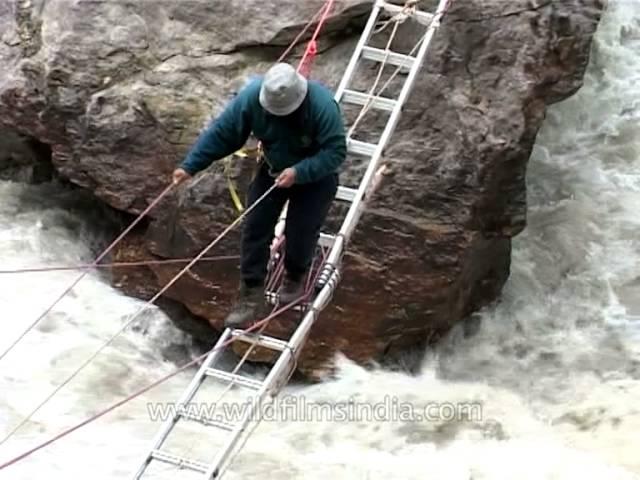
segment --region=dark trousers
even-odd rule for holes
[[[274,230],[286,201],[289,200],[285,230],[285,268],[291,279],[298,280],[303,276],[311,265],[320,231],[337,191],[338,183],[338,174],[332,174],[316,182],[283,188],[276,188],[257,205],[245,219],[242,233],[241,256],[241,274],[244,284],[250,287],[259,286],[265,281],[270,253],[270,247],[274,234]],[[269,175],[267,165],[263,164],[259,169],[248,191],[247,204],[251,205],[273,185],[275,179]]]

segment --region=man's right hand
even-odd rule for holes
[[[191,175],[183,169],[181,168],[177,168],[173,173],[173,184],[175,185],[179,185],[182,183],[191,179]]]

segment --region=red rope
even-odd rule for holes
[[[300,63],[299,68],[299,72],[306,77],[309,77],[311,70],[312,64],[314,60],[317,53],[317,46],[315,41],[310,41],[308,45],[304,55]]]
[[[96,414],[77,424],[67,429],[21,454],[0,465],[0,470],[10,466],[70,434],[84,426],[95,421],[108,413],[133,400],[150,390],[204,359],[211,353],[216,350],[216,346],[214,348],[202,355],[194,359],[181,367],[121,400]],[[251,332],[281,314],[293,307],[306,297],[302,297],[279,309],[275,310],[268,316],[243,331],[247,332]],[[237,339],[232,338],[217,347],[219,349],[228,345]]]
[[[135,227],[163,198],[173,189],[174,185],[170,184],[165,188],[129,226],[94,260],[94,262],[90,265],[95,266]],[[89,270],[86,270],[77,277],[75,281],[60,294],[53,303],[48,306],[43,313],[36,318],[22,333],[0,356],[0,361],[23,339],[25,335],[35,327],[45,316],[49,314],[58,303],[85,277]]]
[[[0,270],[0,274],[40,273],[46,272],[91,269],[98,269],[132,267],[156,265],[179,264],[191,262],[192,258],[178,258],[176,259],[152,260],[146,260],[108,263],[102,264],[82,264],[71,266],[38,267],[9,270]],[[203,257],[198,261],[215,261],[236,260],[241,257],[238,255],[230,255],[226,256],[219,256]]]
[[[327,0],[323,7],[324,11],[320,19],[312,37],[308,43],[307,47],[298,67],[298,71],[305,76],[308,76],[310,72],[312,63],[317,53],[317,39],[319,34],[327,20],[335,0]]]
[[[297,67],[297,71],[307,78],[310,76],[312,65],[318,52],[317,41],[319,34],[327,20],[334,3],[334,0],[327,0],[321,8],[316,14],[312,20],[305,28],[305,32],[319,15],[322,11],[322,15],[314,32]],[[279,236],[279,240],[284,239],[284,232]],[[279,60],[280,61],[285,57],[284,53]],[[299,35],[296,39],[297,40],[303,35]],[[292,47],[285,52],[286,54]]]
[[[313,24],[323,11],[325,7],[324,4],[316,13],[313,17],[305,26],[288,47],[281,55],[278,59],[276,63],[282,62],[288,55],[293,49]]]
[[[53,267],[31,268],[12,270],[0,270],[0,274],[25,273],[47,272],[59,270],[70,270],[81,269],[86,270],[61,294],[0,356],[0,361],[23,339],[25,335],[37,325],[86,275],[91,268],[106,268],[110,266],[135,266],[168,263],[187,263],[189,259],[178,259],[159,261],[150,261],[146,263],[138,262],[126,262],[118,264],[104,265],[98,264],[169,192],[173,187],[172,183],[136,218],[128,228],[124,231],[90,264],[73,267]],[[310,69],[310,62],[316,55],[315,41],[328,16],[329,11],[335,0],[328,0],[315,14],[280,57],[278,61],[282,61],[287,56],[322,13],[319,23],[300,62],[299,69],[305,65]]]
[[[138,397],[205,358],[212,351],[210,351],[184,365],[178,369],[98,413],[74,426],[67,429],[46,441],[10,460],[0,465],[0,470],[12,465],[94,421]],[[326,21],[335,0],[328,0],[323,7],[324,12],[300,62],[298,69],[306,65],[310,68],[311,62],[317,53],[316,40],[322,27]],[[98,262],[147,214],[171,189],[174,185],[169,185],[139,216],[91,265],[93,267],[97,266]],[[257,328],[291,308],[311,294],[307,289],[303,297],[278,310],[274,310],[270,315],[245,330],[249,332]],[[1,360],[35,324],[39,321],[87,274],[86,270],[24,333],[0,358]],[[319,12],[307,25],[281,57],[283,59],[313,23]],[[221,348],[231,343],[236,339],[232,338],[217,348]],[[312,287],[313,283],[308,283],[307,288]]]
[[[67,429],[21,454],[0,465],[0,470],[10,466],[26,458],[40,450],[70,434],[84,426],[95,421],[114,410],[127,403],[139,397],[145,393],[175,376],[188,368],[205,359],[209,354],[234,342],[235,338],[230,339],[200,356],[194,359],[170,373],[103,410],[81,422]],[[313,287],[320,273],[319,267],[314,275],[308,276],[314,280],[307,283],[306,290],[303,296],[287,305],[279,309],[275,309],[268,316],[252,325],[243,331],[250,332],[261,327],[283,313],[289,310],[301,302],[306,300],[310,295]],[[324,262],[325,257],[319,264],[320,267]]]

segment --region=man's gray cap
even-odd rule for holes
[[[284,63],[278,63],[269,69],[263,80],[259,96],[260,103],[264,109],[274,115],[283,116],[291,114],[302,104],[307,93],[308,86],[306,78],[298,73],[291,65]]]

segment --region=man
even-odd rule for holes
[[[304,278],[311,264],[320,231],[338,187],[338,169],[346,157],[346,134],[340,109],[331,92],[319,83],[307,80],[288,64],[281,63],[272,67],[262,79],[254,80],[239,92],[222,113],[201,135],[181,165],[173,174],[174,184],[180,184],[215,161],[232,154],[243,146],[251,133],[262,142],[265,158],[249,188],[248,203],[252,204],[276,183],[277,188],[267,195],[245,219],[241,243],[241,282],[238,301],[224,323],[230,327],[243,327],[259,315],[264,299],[264,287],[274,230],[285,203],[289,201],[285,231],[285,277],[279,293],[280,304],[287,304],[300,298],[304,292]]]

